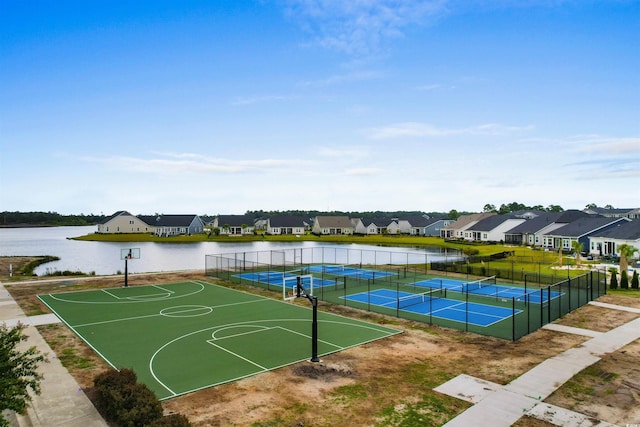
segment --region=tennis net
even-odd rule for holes
[[[470,292],[487,287],[494,287],[496,283],[496,276],[492,276],[485,278],[470,282],[463,283],[463,291]]]
[[[446,297],[446,289],[435,289],[422,293],[398,298],[397,303],[397,308],[399,309],[409,307],[411,306],[429,302],[438,299]]]

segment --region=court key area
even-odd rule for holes
[[[40,300],[109,364],[115,368],[133,368],[139,380],[144,383],[162,400],[201,389],[229,382],[310,359],[311,354],[312,312],[310,308],[234,290],[202,281],[178,283],[39,295]],[[318,316],[318,355],[323,356],[400,333],[400,330],[319,311]]]

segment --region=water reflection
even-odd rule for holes
[[[388,258],[393,263],[398,263],[406,259],[410,262],[433,262],[457,256],[458,252],[434,247],[401,247],[355,244],[330,244],[318,242],[273,242],[263,241],[236,243],[205,242],[193,243],[165,243],[139,242],[133,243],[76,241],[68,238],[92,233],[97,229],[93,226],[83,227],[0,228],[0,256],[30,256],[51,255],[59,257],[59,261],[48,263],[37,268],[35,274],[43,275],[49,272],[70,270],[101,275],[115,274],[124,271],[124,262],[120,258],[120,249],[135,247],[140,248],[141,259],[128,261],[128,272],[133,273],[190,270],[205,269],[205,256],[211,254],[266,251],[282,249],[303,248],[302,253],[307,253],[312,248],[331,247],[340,248],[337,253],[344,254],[343,263],[349,263],[349,252],[356,251],[378,258]],[[384,259],[375,259],[379,263],[386,263]]]

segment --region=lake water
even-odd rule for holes
[[[60,260],[42,265],[35,270],[35,274],[42,275],[57,271],[78,271],[86,273],[94,272],[98,275],[109,275],[124,271],[124,261],[120,259],[120,250],[126,248],[140,248],[140,259],[128,261],[128,272],[133,273],[191,270],[205,270],[205,255],[242,252],[267,251],[280,249],[333,247],[343,249],[368,251],[393,252],[399,259],[414,263],[439,261],[448,258],[457,257],[457,252],[433,247],[421,248],[393,247],[355,244],[330,244],[318,242],[267,242],[263,241],[240,243],[201,242],[197,243],[162,243],[146,242],[130,243],[78,241],[68,239],[96,232],[96,226],[82,227],[0,228],[0,256],[38,256],[45,255],[58,256]],[[407,253],[406,257],[399,253]],[[340,262],[347,263],[348,259]]]

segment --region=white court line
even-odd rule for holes
[[[269,369],[260,365],[259,364],[248,359],[230,350],[218,345],[211,341],[207,341],[210,345],[214,346],[232,355],[253,365],[259,368],[263,371],[268,371]]]

